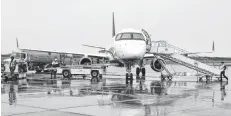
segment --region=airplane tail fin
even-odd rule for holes
[[[112,14],[112,37],[116,36],[115,35],[115,28],[114,15],[114,11]]]
[[[16,42],[17,48],[19,48],[18,39],[16,37]]]
[[[212,51],[215,52],[215,47],[214,40],[212,46]]]

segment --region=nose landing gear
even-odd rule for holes
[[[129,64],[127,64],[126,69],[127,73],[126,74],[126,86],[130,85],[131,87],[133,84],[133,74],[131,72],[131,65]],[[130,82],[130,83],[129,84],[129,82]]]

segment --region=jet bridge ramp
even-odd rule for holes
[[[185,66],[189,68],[197,71],[206,75],[212,76],[216,76],[220,75],[220,70],[217,68],[213,66],[210,66],[206,64],[200,62],[189,58],[183,55],[178,54],[176,53],[174,53],[172,54],[167,55],[165,54],[159,55],[164,58],[172,61],[178,64]]]

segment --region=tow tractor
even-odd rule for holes
[[[56,71],[57,69],[57,75],[63,75],[63,79],[68,79],[68,80],[72,78],[70,77],[77,76],[82,76],[84,80],[88,75],[91,75],[92,79],[91,77],[91,82],[100,82],[98,81],[102,78],[103,70],[103,66],[98,64],[93,64],[91,65],[73,65],[61,66],[57,68],[55,68]],[[52,69],[54,70],[54,68],[50,68]]]

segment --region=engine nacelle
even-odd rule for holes
[[[80,59],[79,62],[80,65],[91,65],[92,63],[92,62],[91,58],[85,57],[84,57]]]
[[[151,62],[151,64],[150,65],[153,70],[157,72],[160,72],[164,70],[164,67],[162,66],[160,62],[161,62],[165,65],[166,64],[164,60],[165,59],[159,58],[154,58]]]

